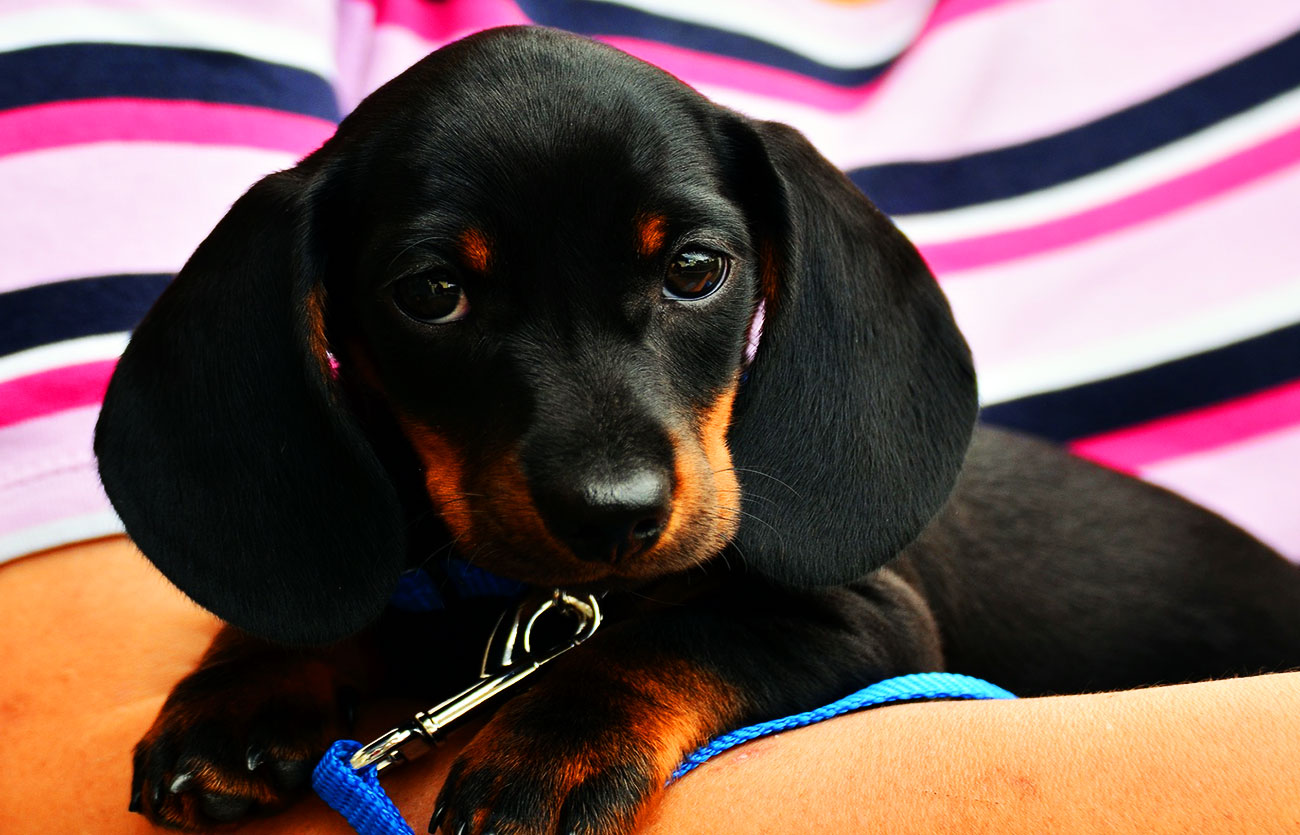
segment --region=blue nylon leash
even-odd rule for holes
[[[1015,699],[1014,694],[981,679],[954,673],[920,673],[886,679],[820,708],[791,716],[756,724],[719,736],[688,756],[670,777],[669,784],[722,752],[756,738],[817,723],[846,713],[895,702],[935,699]],[[324,801],[343,816],[359,835],[415,835],[379,784],[376,766],[371,765],[356,772],[350,765],[351,755],[362,746],[353,740],[340,740],[332,746],[313,771],[313,787]]]
[[[1015,695],[1004,689],[978,678],[952,673],[919,673],[900,676],[884,680],[822,707],[791,716],[756,724],[721,735],[702,746],[686,758],[670,776],[670,784],[704,763],[729,749],[756,738],[817,723],[846,713],[895,702],[934,699],[1016,699]]]

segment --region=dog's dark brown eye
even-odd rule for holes
[[[725,280],[729,267],[729,260],[721,254],[705,250],[687,249],[678,254],[669,265],[664,282],[664,294],[670,298],[684,300],[693,300],[702,298],[714,292]]]
[[[444,272],[427,272],[404,277],[393,284],[394,299],[399,309],[408,316],[418,321],[431,324],[443,324],[462,319],[469,311],[469,304],[463,288]]]

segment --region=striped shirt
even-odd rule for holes
[[[489,25],[535,22],[589,34],[659,65],[726,106],[799,127],[911,236],[939,277],[976,356],[985,420],[1054,438],[1085,456],[1179,491],[1237,522],[1294,559],[1300,555],[1300,160],[1300,5],[1293,0],[1258,0],[1234,6],[1182,0],[600,0],[337,0],[190,0],[186,2],[7,0],[0,19],[0,560],[122,530],[97,483],[91,433],[106,382],[133,325],[225,210],[252,182],[314,150],[359,98],[433,49]]]

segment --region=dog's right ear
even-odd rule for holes
[[[358,631],[377,616],[391,593],[405,556],[402,514],[395,489],[346,404],[331,372],[324,325],[323,261],[312,234],[315,179],[301,167],[266,177],[243,196],[202,244],[138,327],[112,378],[96,430],[95,448],[105,490],[139,548],[187,595],[228,622],[266,638],[292,644],[325,643]]]

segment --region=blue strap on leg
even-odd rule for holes
[[[669,784],[722,752],[755,738],[809,725],[850,712],[889,703],[928,699],[1015,699],[1010,692],[980,679],[954,673],[920,673],[887,679],[818,709],[750,726],[719,736],[688,756],[670,777]],[[313,775],[313,787],[325,802],[341,814],[360,835],[415,835],[379,784],[375,765],[357,772],[351,768],[350,757],[361,745],[348,739],[335,743],[317,766]]]
[[[753,725],[716,737],[688,756],[669,778],[670,784],[705,762],[731,748],[756,738],[817,723],[850,712],[894,702],[930,699],[1015,699],[1014,694],[981,679],[954,673],[923,673],[900,676],[884,680],[830,704],[814,710]]]
[[[415,835],[379,783],[376,765],[371,765],[359,771],[354,770],[350,763],[352,755],[361,748],[361,744],[351,740],[340,740],[334,743],[314,769],[312,783],[317,794],[332,808],[344,817],[360,835]]]

